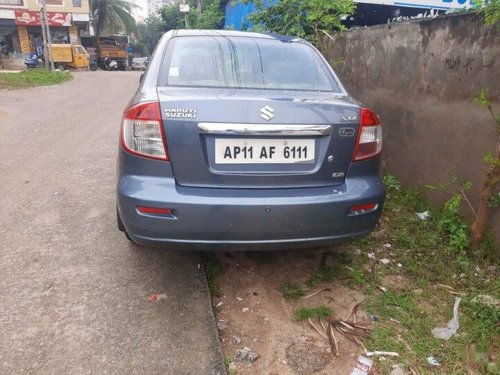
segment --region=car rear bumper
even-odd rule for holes
[[[348,179],[341,186],[331,187],[284,189],[239,189],[189,188],[177,185],[173,178],[122,174],[118,176],[117,203],[119,214],[126,230],[132,240],[142,245],[164,246],[185,249],[218,250],[222,249],[241,250],[260,250],[311,247],[331,244],[348,240],[368,234],[376,227],[381,212],[385,194],[383,185],[377,176]],[[137,206],[168,208],[172,210],[172,215],[145,214],[138,211]],[[376,202],[377,208],[371,212],[354,215],[350,212],[351,206]]]

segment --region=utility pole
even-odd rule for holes
[[[40,17],[42,33],[43,45],[44,51],[44,55],[48,55],[47,48],[47,36],[46,25],[44,21],[43,8],[40,8]],[[44,57],[45,63],[45,67],[48,71],[50,69],[48,56]],[[38,55],[38,50],[36,54],[38,59],[39,56]]]
[[[50,63],[50,70],[54,70],[54,64],[52,56],[52,51],[51,44],[52,44],[49,25],[48,20],[48,16],[46,6],[46,0],[40,0],[42,7],[40,11],[40,18],[42,26],[42,33],[46,32],[45,33],[44,44],[45,42],[45,50],[46,68],[49,69],[49,61]]]
[[[188,12],[189,14],[189,4],[185,1],[187,0],[182,0],[181,4],[180,2],[179,5],[179,9],[181,14],[184,14],[184,18],[185,26],[186,29],[189,29]]]

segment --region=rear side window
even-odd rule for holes
[[[298,90],[340,92],[339,87],[316,51],[306,44],[294,42],[290,43],[273,40],[239,37],[180,37],[172,39],[169,43],[160,76],[160,86],[206,87],[283,90]]]

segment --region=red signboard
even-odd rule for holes
[[[20,9],[15,9],[15,25],[34,26],[41,26],[40,16],[40,12]],[[48,22],[49,26],[71,26],[72,17],[71,13],[61,12],[47,12]]]

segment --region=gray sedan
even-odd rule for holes
[[[168,32],[160,40],[138,89],[125,111],[121,127],[117,183],[117,211],[118,227],[130,240],[143,245],[164,245],[172,248],[193,249],[254,249],[259,250],[310,247],[348,240],[369,234],[377,226],[386,192],[378,176],[382,137],[382,131],[378,116],[349,96],[333,71],[318,51],[304,40],[292,37],[232,31],[181,30]]]

